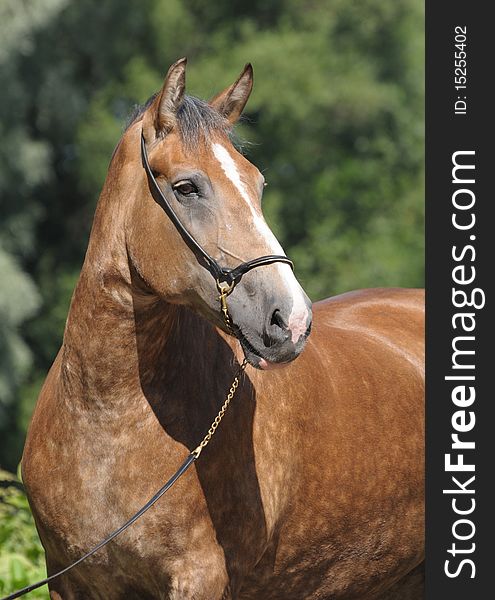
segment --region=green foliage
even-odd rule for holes
[[[0,370],[0,463],[5,462],[11,466],[17,464],[22,437],[15,423],[19,397],[19,390],[33,367],[33,352],[20,330],[22,324],[37,312],[42,302],[34,271],[27,266],[38,246],[35,229],[44,210],[35,197],[36,191],[50,179],[51,148],[49,142],[34,134],[25,117],[32,108],[29,84],[23,73],[23,57],[36,54],[35,31],[47,25],[64,2],[60,0],[30,0],[20,3],[15,0],[6,0],[0,4],[0,107],[0,190],[1,206],[0,229]]]
[[[17,328],[22,321],[31,316],[38,307],[39,300],[37,292],[31,279],[20,269],[13,256],[0,247],[0,273],[2,273],[2,293],[0,297],[0,353],[3,358],[0,374],[0,419],[8,399],[13,397],[15,390],[29,366],[30,362],[30,354],[27,345],[18,333]]]
[[[12,420],[12,415],[16,409],[15,400],[21,385],[29,373],[32,362],[31,352],[26,342],[19,332],[20,324],[35,313],[39,306],[40,302],[39,294],[33,280],[20,268],[19,263],[14,256],[2,247],[0,238],[0,276],[2,283],[0,291],[0,431],[3,435],[0,439],[0,451],[4,447],[9,449],[12,453],[4,452],[7,456],[18,460],[20,448],[16,428],[13,432],[9,426]]]
[[[36,581],[46,577],[43,548],[40,543],[26,497],[21,490],[19,479],[7,472],[0,469],[0,595],[3,596]],[[30,598],[47,598],[46,587],[30,593]]]

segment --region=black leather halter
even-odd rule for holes
[[[204,249],[187,230],[183,225],[159,186],[154,176],[149,163],[144,136],[141,133],[141,150],[142,162],[147,175],[152,195],[154,199],[161,207],[172,222],[184,241],[196,256],[201,265],[205,267],[211,274],[219,287],[221,283],[226,283],[229,287],[229,293],[240,280],[243,275],[254,268],[279,262],[289,264],[293,270],[293,263],[288,257],[281,255],[269,255],[260,257],[244,262],[233,268],[223,267],[213,258]]]

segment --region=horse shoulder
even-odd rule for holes
[[[61,366],[61,352],[59,352],[49,372],[40,392],[28,430],[21,463],[23,482],[29,492],[29,496],[36,491],[38,484],[43,488],[47,477],[52,469],[52,465],[48,461],[46,454],[47,441],[50,437],[50,431],[54,422],[55,407]]]

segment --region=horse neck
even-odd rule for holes
[[[120,411],[133,409],[133,400],[139,403],[145,394],[148,402],[160,401],[172,390],[176,396],[186,389],[191,378],[199,378],[199,364],[204,373],[209,372],[221,345],[226,346],[215,328],[188,308],[170,304],[134,286],[133,276],[128,280],[117,272],[96,273],[84,267],[75,291],[68,318],[62,353],[62,377],[66,395],[71,403],[77,403],[92,410],[115,408]]]
[[[61,372],[64,396],[71,402],[91,409],[116,407],[121,411],[132,406],[132,399],[142,400],[143,392],[151,396],[161,394],[174,379],[184,382],[194,374],[194,361],[199,360],[204,369],[209,369],[209,362],[214,359],[215,349],[222,340],[214,327],[187,308],[168,303],[150,292],[134,270],[128,256],[125,241],[125,207],[116,194],[116,187],[120,184],[119,171],[111,167],[98,204],[85,260],[71,303],[63,342]]]

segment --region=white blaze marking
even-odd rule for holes
[[[261,215],[256,210],[245,186],[241,179],[240,174],[232,157],[226,148],[217,142],[212,144],[214,155],[220,163],[222,169],[227,177],[237,190],[248,206],[252,215],[254,226],[266,241],[270,252],[274,254],[285,254],[279,243]]]
[[[222,145],[218,143],[212,143],[213,152],[227,177],[237,190],[248,206],[253,218],[253,223],[256,229],[264,239],[271,254],[285,255],[283,249],[263,218],[256,209],[242,180],[236,164],[228,150]],[[306,332],[307,327],[308,311],[302,290],[289,265],[279,263],[274,265],[278,269],[282,279],[286,284],[293,302],[292,310],[289,318],[288,327],[292,334],[292,342],[296,343],[300,336]]]

